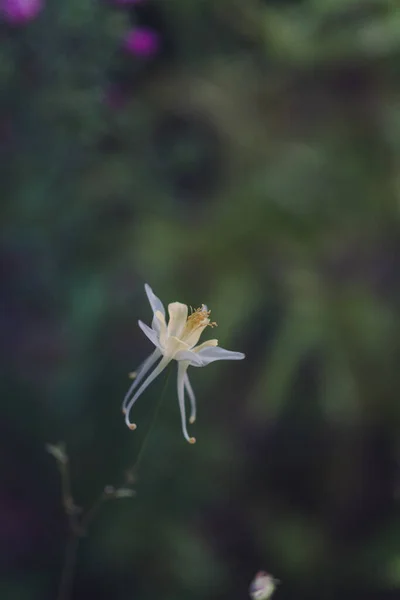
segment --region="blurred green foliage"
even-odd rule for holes
[[[57,469],[44,444],[66,440],[76,502],[88,508],[106,484],[118,484],[140,450],[164,384],[157,380],[135,406],[136,433],[126,429],[119,408],[129,382],[127,374],[149,354],[149,344],[136,326],[137,319],[151,320],[142,285],[148,281],[164,302],[207,303],[219,325],[220,345],[247,353],[244,363],[223,363],[192,373],[200,412],[192,448],[181,437],[173,372],[168,380],[165,397],[137,473],[136,498],[105,503],[81,544],[73,598],[245,598],[253,574],[262,567],[282,580],[276,598],[393,598],[400,587],[400,523],[398,513],[400,301],[399,169],[400,151],[400,8],[397,0],[146,0],[128,9],[93,0],[48,0],[37,19],[21,27],[0,23],[1,293],[3,415],[0,506],[1,598],[12,600],[55,598],[66,534]],[[122,39],[135,26],[155,27],[162,39],[161,53],[149,61],[123,52]]]

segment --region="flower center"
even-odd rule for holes
[[[213,327],[217,326],[217,322],[210,322],[210,316],[211,312],[206,305],[202,304],[200,308],[194,309],[190,306],[191,314],[188,316],[185,328],[186,328],[186,331],[192,331],[200,327],[204,327],[208,326]]]

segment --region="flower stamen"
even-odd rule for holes
[[[210,322],[209,318],[212,310],[208,310],[206,305],[202,304],[201,307],[194,309],[190,306],[190,314],[187,319],[186,328],[190,330],[194,330],[200,327],[208,326],[213,327],[217,326],[217,322]]]

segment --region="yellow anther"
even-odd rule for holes
[[[136,430],[137,426],[135,423],[130,423],[128,426],[131,431]]]
[[[210,323],[209,319],[211,311],[207,309],[206,305],[202,304],[201,306],[194,310],[190,306],[191,312],[187,319],[186,327],[190,329],[197,329],[198,327],[202,327],[209,326],[214,327],[218,324],[215,322]]]

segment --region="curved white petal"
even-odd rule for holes
[[[126,407],[125,414],[125,421],[128,427],[132,429],[136,428],[135,424],[130,421],[129,416],[130,411],[132,407],[136,401],[144,391],[150,384],[167,366],[171,359],[163,357],[159,363],[142,384],[136,392],[129,402]]]
[[[126,407],[128,403],[132,393],[136,388],[142,380],[143,378],[156,361],[160,358],[161,352],[157,347],[153,352],[138,368],[136,377],[125,396],[122,406],[122,410],[125,414]]]
[[[203,362],[202,360],[197,353],[195,353],[189,350],[180,350],[175,354],[174,358],[179,362],[189,362],[190,365],[195,366],[203,366]]]
[[[159,338],[157,332],[139,320],[138,322],[139,326],[151,342],[157,347],[159,347],[160,343],[159,342]]]
[[[190,383],[190,381],[187,373],[186,372],[184,379],[184,384],[190,400],[191,408],[191,414],[189,420],[191,424],[195,422],[196,418],[196,401],[194,392]]]
[[[192,351],[197,353],[198,352],[204,348],[209,347],[213,347],[218,346],[218,340],[216,339],[212,339],[206,341],[192,349]]]
[[[182,362],[178,364],[178,368],[177,387],[179,404],[181,415],[182,430],[185,438],[189,443],[195,443],[195,438],[189,436],[187,431],[186,418],[185,404],[184,400],[185,384],[185,376],[188,365]]]
[[[202,363],[201,366],[205,366],[212,362],[220,360],[241,360],[245,358],[245,356],[243,353],[231,351],[218,347],[205,347],[195,354],[200,358]],[[194,367],[199,365],[192,363]]]
[[[172,337],[176,337],[180,338],[182,332],[185,326],[187,318],[188,312],[188,307],[184,304],[177,302],[168,304],[169,319],[168,326],[168,335]]]
[[[146,283],[144,287],[150,304],[154,314],[158,311],[160,311],[165,317],[165,310],[163,305],[161,301],[154,293],[151,287]]]

